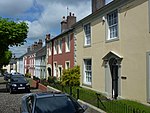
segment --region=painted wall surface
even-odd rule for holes
[[[106,30],[107,30],[106,20],[105,22],[102,21],[102,17],[107,15],[108,12],[96,18],[90,20],[91,24],[91,46],[89,47],[84,47],[84,35],[83,28],[82,26],[78,26],[75,30],[77,41],[77,49],[76,53],[77,65],[80,65],[82,77],[81,82],[83,81],[83,59],[90,58],[92,59],[92,85],[89,87],[94,90],[106,93],[105,90],[105,76],[106,72],[105,67],[103,64],[103,62],[102,58],[111,51],[113,51],[123,57],[123,59],[121,63],[120,78],[121,82],[121,92],[120,96],[126,98],[140,101],[145,102],[147,101],[146,92],[147,94],[146,87],[146,52],[150,51],[150,47],[149,41],[150,43],[149,24],[150,24],[148,18],[148,1],[146,0],[137,0],[130,3],[124,4],[121,8],[120,6],[118,7],[119,35],[119,40],[108,42],[106,40],[107,34]],[[127,78],[125,79],[121,79],[122,76]],[[115,10],[114,8],[109,10],[111,11]]]
[[[48,50],[50,43],[51,42],[47,43],[47,53],[48,57],[47,55],[47,64],[46,69],[51,68],[51,75],[54,76],[54,75],[57,76],[59,76],[57,75],[61,73],[58,71],[58,67],[59,68],[63,69],[61,70],[65,69],[65,62],[68,61],[70,62],[70,67],[71,69],[74,65],[74,35],[71,31],[71,33],[69,33],[70,37],[70,51],[68,52],[66,52],[66,48],[65,43],[66,45],[65,41],[65,37],[69,36],[67,35],[69,34],[64,35],[52,40],[51,41],[52,44],[51,55],[48,55],[48,51]],[[62,39],[62,53],[58,53],[58,48],[57,50],[57,54],[54,54],[54,41],[56,40],[60,40],[58,39]],[[46,70],[48,75],[49,75],[48,72],[48,70]],[[56,67],[53,65],[56,64]]]
[[[17,72],[22,73],[20,74],[24,74],[24,66],[23,59],[19,59],[17,62]]]
[[[65,39],[65,37],[69,36],[67,35],[63,37],[60,38],[63,38],[62,43],[62,52],[60,55],[59,53],[55,55],[53,55],[53,61],[56,62],[58,63],[56,64],[62,65],[65,70],[65,61],[70,61],[70,67],[72,68],[74,65],[74,37],[72,36],[74,36],[71,32],[70,37],[70,51],[68,52],[66,52]]]

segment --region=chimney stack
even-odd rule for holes
[[[39,41],[37,45],[38,45],[38,49],[42,48],[43,43],[41,39],[39,39]]]
[[[61,24],[61,32],[65,32],[63,31],[67,30],[67,22],[65,18],[65,16],[63,16]]]
[[[28,54],[30,51],[30,46],[28,46],[27,51]]]
[[[67,16],[67,27],[68,29],[71,28],[72,25],[76,23],[76,17],[74,16],[74,12],[73,15],[70,11],[69,16]]]
[[[34,50],[36,50],[38,45],[37,42],[34,42]]]
[[[76,17],[74,15],[74,13],[73,15],[70,11],[69,16],[67,16],[67,20],[64,15],[63,18],[63,19],[61,23],[61,32],[63,32],[69,29],[69,27],[70,29],[72,25],[76,23]]]
[[[105,6],[105,0],[92,0],[92,13],[93,13],[102,7]]]
[[[50,34],[46,34],[46,37],[45,42],[49,42],[50,40]]]

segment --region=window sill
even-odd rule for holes
[[[92,85],[84,83],[82,83],[82,86],[84,86],[92,88]]]
[[[117,38],[111,39],[106,39],[105,43],[106,42],[107,43],[117,41],[119,40],[118,36]]]
[[[91,47],[91,45],[84,45],[84,48]]]
[[[70,51],[65,51],[65,53],[70,53]]]

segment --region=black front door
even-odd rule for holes
[[[117,60],[115,58],[111,58],[109,62],[111,74],[112,80],[112,98],[117,99],[118,95],[118,69]]]

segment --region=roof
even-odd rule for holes
[[[116,53],[117,52],[111,51],[105,55],[102,59],[104,60],[108,60],[113,57],[119,59],[121,59],[122,61],[123,57]]]
[[[39,57],[46,56],[46,46],[43,47],[37,51],[36,52],[36,57]]]
[[[75,28],[79,26],[81,26],[85,23],[89,22],[93,19],[97,18],[102,17],[107,13],[114,9],[115,9],[119,6],[123,5],[128,2],[130,1],[134,1],[132,0],[113,0],[113,1],[102,7],[96,11],[91,14],[87,16],[81,20],[75,23],[72,27]]]
[[[16,64],[17,63],[16,59],[12,58],[11,57],[9,64]]]
[[[70,32],[73,31],[73,28],[70,28],[66,30],[60,34],[53,38],[46,42],[49,42],[58,38],[65,35]]]

